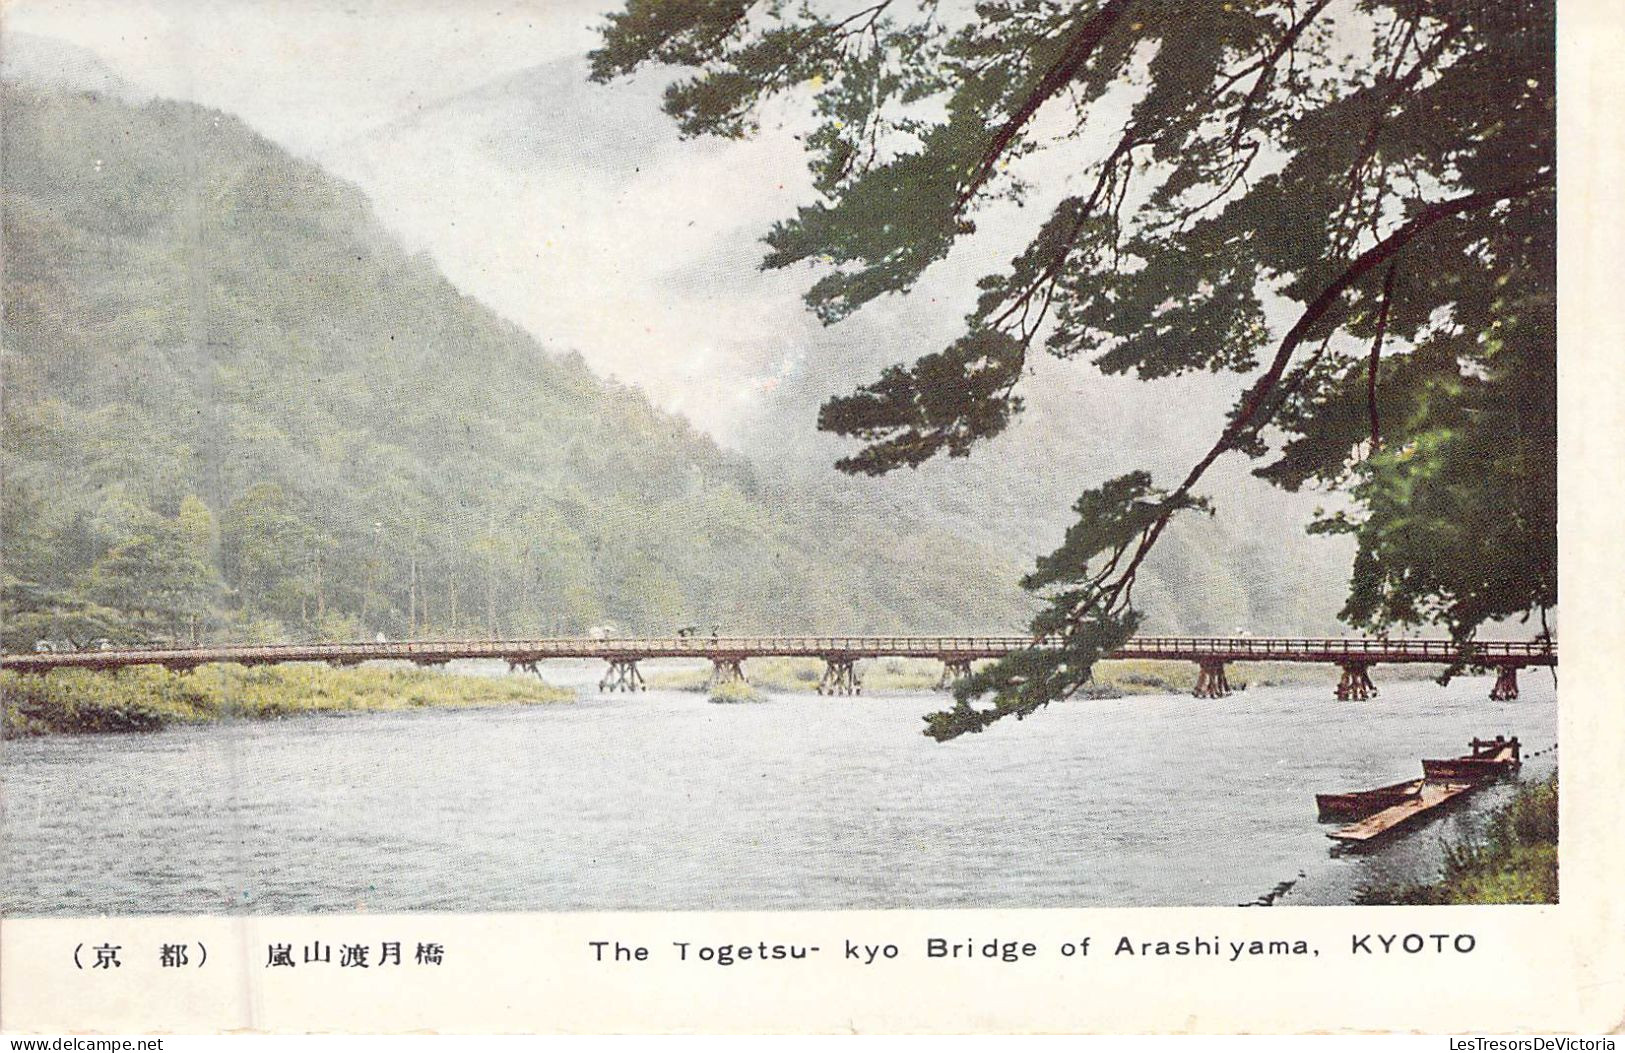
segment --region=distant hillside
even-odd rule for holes
[[[639,392],[600,381],[576,356],[549,354],[525,333],[454,289],[425,257],[408,256],[376,223],[364,196],[217,111],[166,100],[136,106],[108,96],[10,84],[4,87],[5,622],[8,647],[46,636],[225,634],[240,637],[572,633],[609,621],[626,631],[668,632],[687,623],[733,631],[866,631],[1006,629],[1023,624],[1030,602],[1012,585],[1025,562],[832,491],[770,485],[680,419],[654,410]]]
[[[1206,376],[1147,382],[1128,377],[1104,377],[1085,362],[1059,362],[1041,354],[1019,391],[1028,405],[1005,433],[977,447],[968,459],[941,458],[876,479],[852,479],[848,487],[853,499],[930,521],[970,541],[1015,554],[1029,567],[1034,556],[1054,550],[1074,516],[1071,505],[1083,490],[1127,471],[1146,467],[1163,486],[1180,480],[1218,434],[1239,382]],[[1235,454],[1216,463],[1199,491],[1213,498],[1215,516],[1190,515],[1174,520],[1139,576],[1134,599],[1146,614],[1148,631],[1175,633],[1337,634],[1347,630],[1337,621],[1352,563],[1354,545],[1347,537],[1309,536],[1304,530],[1317,504],[1335,505],[1337,496],[1311,493],[1288,494],[1249,474],[1253,463]],[[877,322],[857,316],[829,329],[807,353],[808,367],[789,378],[775,392],[777,403],[751,437],[753,447],[818,486],[829,464],[858,445],[828,436],[812,437],[819,403],[856,386],[840,377],[875,377],[886,363],[905,362],[945,345],[956,331],[934,306],[903,298],[865,308],[868,314],[889,313]],[[911,346],[896,346],[896,333],[915,334]]]
[[[94,51],[53,37],[8,30],[0,34],[0,75],[4,80],[44,88],[93,93],[138,104],[147,101],[150,97],[113,72]]]

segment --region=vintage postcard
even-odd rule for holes
[[[1396,1032],[1611,1034],[1625,1027],[1621,541],[1620,109],[1625,23],[1616,5],[1525,0],[7,0],[0,8],[4,406],[0,605],[0,1028],[15,1034],[298,1032]]]

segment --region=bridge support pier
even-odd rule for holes
[[[942,674],[936,686],[938,691],[950,691],[956,682],[971,675],[971,660],[951,657],[946,657],[942,659],[944,666]]]
[[[1379,692],[1369,676],[1369,663],[1350,663],[1342,665],[1342,677],[1335,691],[1336,698],[1345,701],[1353,700],[1358,701],[1367,700],[1376,696]]]
[[[1507,701],[1519,699],[1519,690],[1517,677],[1518,667],[1514,666],[1500,666],[1497,670],[1497,678],[1488,698],[1493,701]]]
[[[821,695],[854,695],[861,694],[862,687],[860,678],[856,670],[856,659],[848,657],[825,657],[826,669],[816,691]]]
[[[637,659],[611,658],[609,669],[599,683],[599,690],[612,692],[619,691],[634,692],[648,690],[637,667]]]
[[[743,659],[736,657],[714,657],[712,661],[713,669],[706,685],[708,691],[728,683],[749,683],[742,667]]]
[[[1199,663],[1199,672],[1193,692],[1193,697],[1205,699],[1213,699],[1226,697],[1231,693],[1227,678],[1225,662],[1219,661],[1204,661]]]
[[[539,681],[546,683],[538,664],[537,660],[508,659],[509,673],[527,672],[535,675]],[[441,662],[432,664],[445,664]]]

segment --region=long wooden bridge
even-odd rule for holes
[[[554,659],[599,659],[610,665],[599,690],[632,691],[645,688],[637,663],[648,659],[687,658],[710,660],[714,683],[745,678],[744,663],[751,658],[804,657],[821,659],[826,665],[819,692],[850,695],[862,691],[857,661],[891,657],[932,659],[943,663],[942,687],[971,672],[971,663],[1046,645],[1028,636],[764,636],[728,637],[691,635],[665,638],[550,638],[523,640],[463,640],[124,648],[0,655],[0,668],[38,675],[59,669],[112,670],[154,664],[179,672],[212,663],[255,665],[300,662],[352,665],[375,660],[407,661],[427,666],[468,659],[503,659],[511,668],[539,672],[538,663]],[[1196,697],[1222,697],[1230,692],[1226,666],[1235,662],[1287,662],[1332,664],[1343,670],[1335,695],[1342,699],[1366,699],[1376,693],[1369,669],[1377,664],[1465,664],[1497,671],[1491,699],[1516,699],[1519,668],[1557,665],[1555,642],[1475,642],[1466,653],[1452,640],[1353,638],[1182,637],[1138,636],[1106,659],[1152,659],[1195,663],[1198,667]]]

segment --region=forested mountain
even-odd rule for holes
[[[1013,586],[1025,561],[894,514],[833,486],[778,486],[630,388],[599,380],[576,355],[555,354],[450,285],[426,257],[408,255],[377,224],[362,194],[273,145],[227,114],[178,101],[126,102],[105,94],[4,85],[4,616],[8,649],[44,638],[228,636],[238,638],[574,633],[607,621],[626,631],[668,632],[686,623],[741,632],[1013,629],[1024,623],[1029,601]]]
[[[212,636],[255,638],[567,633],[610,621],[629,633],[721,624],[725,631],[965,631],[1021,627],[1033,605],[1014,585],[1033,557],[1059,543],[1073,495],[1107,475],[1146,463],[1181,469],[1180,420],[1225,401],[1126,382],[1098,386],[1058,372],[1008,434],[974,457],[880,479],[836,477],[828,467],[846,447],[813,431],[817,403],[900,357],[894,335],[939,324],[924,303],[901,302],[897,325],[856,332],[857,319],[818,334],[734,456],[632,389],[599,379],[575,354],[557,354],[450,285],[427,256],[404,252],[359,191],[283,151],[225,113],[179,102],[147,101],[100,68],[65,79],[28,71],[4,88],[5,645],[17,648],[41,638]],[[1218,482],[1220,516],[1179,525],[1156,556],[1137,590],[1153,630],[1329,632],[1348,566],[1347,547],[1303,536],[1306,502],[1243,477],[1239,466]],[[6,74],[15,79],[27,49],[9,48]]]
[[[933,267],[911,295],[886,298],[833,326],[821,327],[796,301],[800,278],[756,269],[755,240],[793,207],[755,180],[723,180],[731,206],[719,213],[684,183],[718,181],[719,157],[784,178],[770,143],[683,140],[659,108],[659,81],[591,85],[585,60],[569,57],[506,75],[425,107],[324,153],[322,160],[369,190],[391,226],[449,261],[457,284],[507,308],[535,331],[579,331],[580,321],[559,300],[516,301],[511,261],[547,241],[534,270],[543,273],[564,244],[593,256],[599,274],[612,256],[626,289],[654,262],[664,268],[662,331],[683,333],[675,319],[703,311],[719,321],[703,331],[719,368],[697,379],[676,356],[662,368],[628,365],[634,347],[587,346],[594,368],[635,374],[663,404],[694,407],[712,428],[742,377],[755,378],[767,395],[753,398],[720,429],[767,472],[875,512],[925,521],[994,551],[1012,555],[1024,567],[1061,543],[1077,495],[1111,477],[1143,466],[1164,483],[1183,477],[1221,424],[1242,382],[1201,375],[1151,383],[1102,375],[1090,362],[1033,357],[1042,375],[1024,387],[1029,409],[1007,431],[965,460],[930,464],[881,478],[834,478],[831,465],[856,446],[816,433],[818,404],[953,340],[981,276],[1005,258],[949,259]],[[1335,632],[1354,551],[1348,538],[1309,537],[1304,530],[1321,495],[1287,493],[1253,477],[1240,457],[1220,462],[1211,476],[1217,516],[1176,522],[1135,590],[1152,628],[1172,632]],[[467,229],[487,230],[480,211],[458,193],[453,227],[417,205],[463,183],[471,169],[493,175],[492,199],[527,214],[529,224],[503,229],[483,274],[462,263]],[[652,198],[668,202],[670,215],[653,215],[660,253],[625,253],[617,226],[592,220]],[[582,215],[565,215],[552,202],[578,193]],[[1020,216],[1002,217],[1020,235]]]

